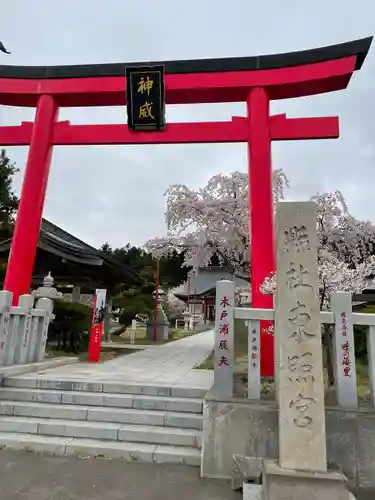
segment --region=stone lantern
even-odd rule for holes
[[[44,278],[42,287],[39,287],[31,293],[35,299],[48,298],[53,302],[54,300],[62,298],[62,293],[57,291],[57,289],[53,287],[54,283],[54,280],[50,273]]]
[[[155,317],[156,315],[156,340],[167,340],[169,333],[169,323],[166,316],[165,312],[159,304],[157,308],[157,313],[155,314],[155,309],[153,312],[152,317],[148,320],[147,325],[147,340],[154,340],[154,327]]]

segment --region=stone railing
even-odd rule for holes
[[[6,366],[26,364],[43,361],[45,354],[45,349],[48,331],[48,327],[52,317],[52,304],[51,300],[45,298],[41,298],[37,300],[36,308],[34,308],[34,297],[31,295],[23,295],[19,298],[19,302],[17,307],[12,306],[12,293],[5,291],[0,291],[0,366]]]
[[[234,319],[240,319],[248,322],[248,399],[259,400],[261,392],[260,361],[260,320],[274,320],[274,310],[234,307],[234,296],[235,284],[230,281],[218,281],[216,291],[215,351],[214,384],[215,392],[228,397],[233,396],[234,354]],[[355,353],[354,344],[353,325],[359,325],[368,326],[367,340],[368,368],[370,383],[371,404],[375,407],[375,314],[357,313],[352,312],[351,294],[346,292],[337,292],[331,296],[331,305],[332,311],[320,311],[321,324],[333,325],[334,364],[338,405],[344,408],[357,408],[358,404]]]

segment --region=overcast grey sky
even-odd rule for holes
[[[2,2],[0,39],[13,55],[9,56],[0,53],[0,64],[29,65],[49,65],[244,56],[301,50],[342,42],[375,34],[375,0],[313,0],[267,0],[260,2],[248,0],[192,0],[185,2],[174,0],[144,0],[140,1],[108,0],[12,0]],[[164,145],[166,146],[61,147],[55,148],[44,213],[46,218],[91,244],[98,247],[106,240],[116,247],[128,243],[143,244],[146,239],[165,234],[163,194],[170,183],[184,183],[194,188],[201,186],[215,173],[247,170],[247,145]],[[341,138],[337,140],[279,143],[273,146],[273,166],[284,169],[292,184],[288,198],[305,199],[318,191],[341,189],[348,200],[351,209],[358,217],[375,220],[375,128],[371,121],[375,119],[375,51],[373,47],[362,69],[354,76],[348,90],[326,95],[273,103],[271,111],[297,117],[340,115]],[[234,115],[245,114],[245,106],[238,104],[172,106],[167,108],[167,121],[225,120]],[[75,123],[122,123],[126,120],[123,108],[80,108],[60,111],[60,119],[68,119]],[[16,124],[33,118],[33,110],[2,107],[0,111],[0,124]],[[21,170],[14,185],[19,193],[28,148],[9,148],[9,153]]]

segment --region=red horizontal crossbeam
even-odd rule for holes
[[[331,117],[318,117],[296,118],[287,118],[285,113],[280,115],[275,115],[271,117],[271,139],[276,141],[293,139],[294,140],[318,139],[339,138],[339,117],[335,116]]]
[[[33,126],[33,122],[22,122],[22,124],[17,126],[0,126],[0,146],[25,146],[30,144]]]
[[[153,132],[134,132],[128,129],[127,125],[115,124],[117,125],[70,125],[68,122],[56,124],[53,136],[53,144],[60,145],[129,144],[162,144],[195,143],[226,143],[245,142],[247,139],[247,124],[245,119],[245,123],[237,122],[208,122],[186,123],[169,123],[164,130]]]
[[[157,132],[131,132],[126,125],[119,124],[107,125],[72,125],[67,121],[56,123],[54,127],[53,140],[53,145],[88,145],[101,144],[105,145],[128,144],[161,144],[184,143],[227,143],[246,142],[248,138],[248,125],[247,118],[241,117],[234,117],[232,121],[224,122],[168,123],[165,130]],[[339,122],[338,117],[308,118],[286,118],[286,115],[271,116],[271,140],[277,140],[319,139],[339,137]],[[24,122],[19,126],[10,126],[0,127],[0,146],[24,146],[30,144],[33,122]]]
[[[266,88],[271,100],[311,95],[343,89],[347,86],[356,64],[356,55],[343,58],[296,66],[262,70],[175,74],[165,74],[166,104],[175,104],[229,102],[245,101],[250,90],[255,87]],[[36,106],[39,96],[45,94],[54,96],[59,106],[126,106],[125,75],[122,77],[105,77],[46,79],[32,79],[0,78],[0,104],[18,106]]]

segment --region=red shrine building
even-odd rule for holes
[[[189,280],[172,292],[177,298],[185,302],[190,313],[194,315],[199,314],[203,315],[204,322],[208,321],[213,322],[215,317],[216,283],[221,280],[226,280],[235,281],[237,289],[241,290],[239,294],[242,303],[251,304],[250,289],[250,283],[243,279],[236,277],[229,267],[213,266],[198,269],[195,273],[190,276]]]

